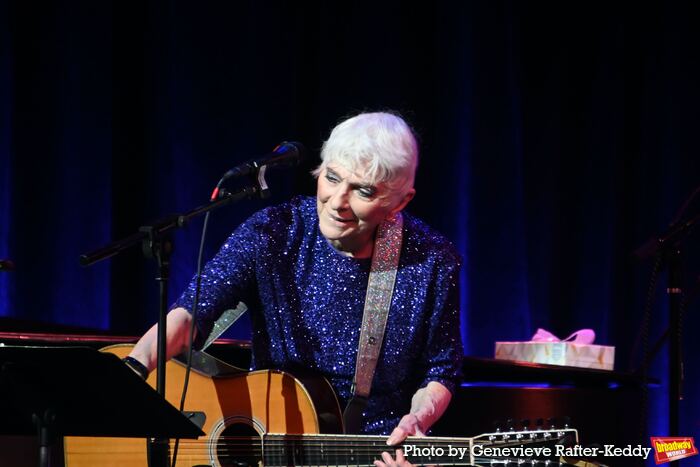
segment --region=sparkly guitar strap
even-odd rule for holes
[[[367,404],[374,374],[381,349],[394,288],[399,262],[402,240],[403,217],[399,211],[392,219],[386,219],[378,228],[375,241],[365,301],[362,326],[358,349],[355,374],[352,389],[352,396],[343,414],[345,433],[354,434],[359,433],[362,421],[363,412]]]

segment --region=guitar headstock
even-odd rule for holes
[[[568,441],[566,445],[578,443],[578,433],[576,429],[569,427],[565,428],[558,428],[534,430],[526,430],[498,431],[479,435],[474,438],[475,444],[504,446],[509,445],[515,445],[529,443],[538,443]]]
[[[538,459],[558,459],[561,449],[578,444],[578,433],[576,429],[570,427],[568,418],[558,422],[553,419],[546,420],[538,419],[534,427],[530,425],[530,420],[523,420],[518,423],[512,420],[507,421],[490,433],[485,433],[475,437],[472,449],[473,461],[478,465],[528,461]]]

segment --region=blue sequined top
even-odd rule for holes
[[[275,368],[290,371],[301,368],[324,375],[336,390],[342,409],[350,398],[371,259],[357,259],[341,254],[330,245],[320,232],[315,198],[297,197],[286,203],[259,211],[238,227],[204,269],[197,322],[199,338],[206,337],[222,312],[243,300],[252,312],[253,368]],[[430,381],[438,381],[453,392],[461,377],[462,344],[460,336],[458,283],[460,262],[459,255],[449,241],[415,217],[404,213],[404,235],[399,267],[382,350],[373,381],[370,399],[365,412],[364,433],[388,434],[409,411],[411,396]],[[194,279],[175,305],[191,310],[194,294]]]

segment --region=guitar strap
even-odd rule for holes
[[[397,273],[402,242],[403,218],[399,211],[393,218],[384,220],[378,227],[375,241],[364,307],[362,325],[352,389],[352,396],[343,414],[343,419],[346,433],[351,434],[359,433],[363,415],[368,399],[376,366],[382,345]]]

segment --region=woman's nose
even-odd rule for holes
[[[337,186],[335,191],[329,200],[331,208],[336,211],[341,211],[348,207],[348,189],[344,185]]]

